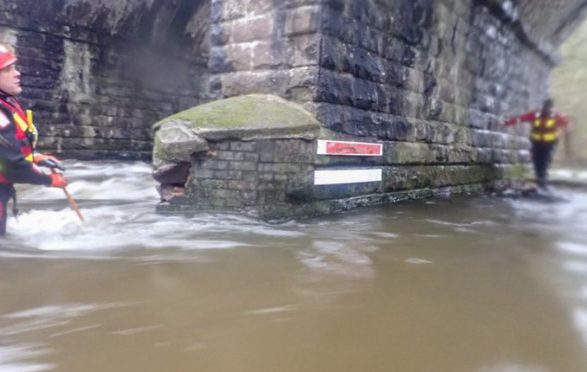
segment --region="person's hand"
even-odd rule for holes
[[[564,127],[564,131],[567,133],[572,133],[574,130],[574,122],[568,122]]]
[[[56,168],[61,170],[65,170],[60,160],[55,157],[51,155],[41,154],[35,154],[33,160],[34,163],[40,166],[44,166],[50,168]]]
[[[64,188],[66,187],[68,183],[63,174],[55,172],[54,172],[50,174],[51,178],[51,182],[50,187],[60,188]]]
[[[48,160],[56,162],[60,162],[57,158],[51,155],[45,154],[35,154],[33,160],[35,164],[39,164],[41,162],[45,160]]]

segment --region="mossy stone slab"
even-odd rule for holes
[[[241,140],[264,138],[300,138],[315,139],[319,133],[321,126],[314,116],[297,104],[289,102],[277,96],[256,94],[235,97],[203,104],[167,117],[153,125],[155,131],[165,127],[170,122],[182,122],[190,127],[195,134],[207,140],[219,141],[236,139]]]

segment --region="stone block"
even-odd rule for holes
[[[249,16],[254,16],[263,14],[273,10],[274,4],[273,0],[243,0],[239,1],[225,0],[212,0],[211,5],[211,20],[215,23],[237,19]]]
[[[229,169],[233,170],[242,171],[253,171],[257,169],[257,163],[253,162],[237,161],[233,161],[229,163]]]
[[[320,20],[320,15],[321,5],[311,5],[293,9],[287,11],[286,17],[284,35],[292,35],[314,33],[318,31]]]
[[[318,65],[318,61],[320,52],[320,45],[321,35],[316,33],[312,33],[310,34],[298,35],[287,40],[287,42],[290,46],[287,60],[288,65],[295,67],[314,65]]]
[[[344,24],[346,23],[347,19],[343,17],[341,13],[330,6],[325,6],[322,12],[321,25],[321,29],[324,34],[331,36],[338,37],[342,37],[343,35]]]
[[[210,142],[210,149],[213,150],[222,150],[226,151],[230,149],[230,142]]]
[[[272,94],[284,96],[289,86],[289,75],[288,71],[261,71],[247,72],[245,71],[221,75],[222,87],[222,93],[224,97],[230,97],[244,95],[253,93],[268,94]]]
[[[267,173],[259,173],[259,181],[273,181],[274,177],[274,173],[270,172],[265,172]]]
[[[232,161],[243,161],[245,157],[245,153],[243,152],[231,151],[217,151],[214,157],[217,159],[221,160]]]
[[[227,181],[227,188],[233,190],[255,190],[256,186],[256,182],[250,182],[239,180],[230,180],[232,181]]]
[[[157,165],[163,162],[189,162],[193,153],[201,152],[209,150],[207,141],[196,135],[182,121],[170,121],[169,123],[158,130],[156,134],[154,150],[154,161]]]
[[[377,94],[379,86],[375,83],[361,79],[352,79],[351,83],[352,101],[352,105],[357,108],[365,110],[375,110],[379,101]]]
[[[252,66],[252,47],[246,44],[242,45],[236,44],[233,44],[222,47],[213,47],[210,51],[210,60],[209,65],[211,73],[222,73],[236,71],[250,70]]]
[[[230,150],[234,151],[243,152],[251,152],[256,151],[256,142],[230,142]],[[245,156],[247,155],[246,153]]]
[[[213,47],[223,46],[229,42],[230,38],[229,32],[230,34],[230,23],[216,23],[210,25],[210,45]]]
[[[215,160],[211,159],[204,159],[204,160],[198,163],[198,169],[203,169],[220,170],[224,170],[228,169],[229,163],[228,161]]]
[[[280,174],[282,175],[286,173],[296,173],[301,171],[303,167],[297,164],[293,163],[259,163],[258,168],[259,172],[274,172],[274,180],[276,176]]]
[[[256,206],[257,204],[257,198],[258,194],[256,190],[244,190],[240,192],[241,198],[241,199],[245,205]]]
[[[202,180],[198,180],[197,185],[202,192],[209,195],[209,193],[210,195],[212,190],[219,189],[224,189],[228,188],[229,184],[230,181],[214,179],[200,179]]]
[[[323,35],[322,38],[323,41],[320,56],[319,65],[325,69],[342,71],[341,64],[339,61],[340,56],[344,53],[338,53],[337,50],[338,47],[343,44],[338,42],[335,38],[327,35]]]
[[[192,172],[192,177],[196,178],[197,179],[204,178],[209,179],[214,177],[214,170],[210,169],[195,168]]]
[[[429,145],[420,143],[398,142],[391,143],[387,143],[384,148],[384,160],[386,164],[416,164],[433,163],[435,160],[434,152]]]
[[[274,21],[275,13],[271,12],[253,16],[249,16],[230,22],[230,28],[229,43],[242,43],[256,41],[271,40],[274,33]]]
[[[275,42],[267,41],[255,43],[252,47],[251,57],[252,68],[264,70],[277,68],[286,64],[292,52],[290,44],[280,41]]]
[[[317,98],[319,101],[349,106],[353,106],[353,96],[352,87],[353,79],[346,75],[340,74],[327,70],[323,70],[320,75],[320,84],[317,89]]]

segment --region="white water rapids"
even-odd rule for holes
[[[102,255],[106,252],[112,256],[113,251],[162,248],[177,249],[205,249],[232,248],[248,244],[220,238],[228,231],[237,237],[239,233],[254,232],[263,235],[290,233],[243,217],[226,215],[202,214],[192,218],[159,215],[154,212],[159,199],[155,182],[151,177],[151,165],[139,162],[66,162],[67,169],[66,173],[69,183],[68,190],[77,201],[86,222],[82,223],[69,206],[62,190],[40,186],[19,185],[17,189],[20,213],[18,218],[9,217],[7,238],[0,243],[9,249],[2,255],[28,255],[40,251],[50,252],[54,251],[69,252],[68,257],[73,253],[87,256],[88,252]]]

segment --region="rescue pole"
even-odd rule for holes
[[[573,160],[574,156],[572,145],[571,135],[570,130],[567,129],[569,128],[565,128],[563,132],[564,145],[565,155],[565,159],[567,162],[571,162]]]
[[[64,187],[62,188],[71,208],[75,211],[77,215],[82,222],[86,222],[75,200],[71,195],[67,189],[68,188]],[[52,173],[56,173],[56,170],[53,168],[51,169]]]
[[[63,190],[66,197],[70,206],[76,213],[81,221],[86,222],[75,200],[68,191],[66,187],[63,187]],[[32,110],[26,110],[27,123],[29,127],[29,131],[36,135],[37,131],[33,123],[33,114]],[[62,170],[64,170],[60,165],[53,162],[45,160],[43,166],[46,166],[50,168],[52,173],[56,173],[55,167],[59,168]]]

